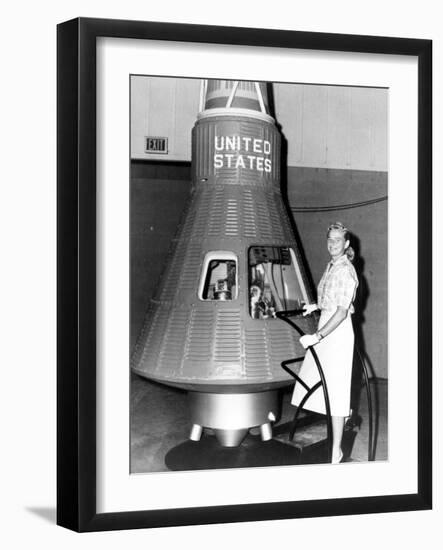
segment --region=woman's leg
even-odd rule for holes
[[[332,452],[332,463],[338,463],[342,460],[343,454],[341,448],[342,439],[344,427],[344,422],[345,418],[341,416],[331,416],[332,424],[333,439]]]

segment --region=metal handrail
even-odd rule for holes
[[[368,461],[375,461],[375,444],[373,430],[373,419],[372,396],[371,391],[369,383],[369,378],[366,363],[360,350],[356,345],[356,351],[359,358],[363,374],[366,391],[368,407],[369,424],[368,428],[369,432],[368,437]]]
[[[293,422],[293,428],[290,433],[290,439],[292,440],[294,436],[297,417],[299,411],[310,396],[321,386],[323,390],[325,405],[327,422],[328,462],[332,462],[332,422],[330,408],[330,403],[325,376],[318,356],[312,345],[307,347],[308,350],[311,352],[317,367],[321,381],[310,388],[293,372],[289,369],[287,365],[299,361],[297,358],[286,360],[281,363],[282,368],[292,376],[298,382],[302,384],[305,389],[307,389],[307,393],[299,404],[298,409]],[[305,334],[302,329],[289,319],[289,317],[302,314],[302,309],[276,312],[276,316],[291,326],[302,336]]]
[[[296,424],[300,410],[312,394],[322,385],[324,394],[327,422],[328,454],[329,462],[332,458],[332,423],[330,411],[330,404],[326,381],[324,375],[319,358],[313,347],[309,345],[308,349],[312,354],[318,370],[321,381],[316,384],[311,388],[295,373],[287,365],[300,361],[303,358],[294,358],[281,362],[281,367],[306,389],[306,393],[299,405],[293,421],[293,426],[289,435],[291,441],[293,439],[296,428]],[[355,345],[363,375],[367,398],[369,422],[368,447],[368,461],[375,461],[375,446],[373,428],[373,418],[372,395],[369,382],[369,378],[365,360],[358,346]],[[290,325],[302,336],[306,333],[288,318],[292,316],[303,314],[304,310],[300,309],[290,310],[277,312],[276,316]]]

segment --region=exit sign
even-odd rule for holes
[[[145,153],[168,154],[168,138],[164,137],[153,137],[145,136]]]

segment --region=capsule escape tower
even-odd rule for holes
[[[242,81],[208,80],[202,82],[199,114],[192,132],[192,192],[171,247],[161,279],[149,307],[132,359],[132,368],[137,374],[164,384],[188,390],[191,412],[190,438],[199,441],[204,428],[210,428],[222,446],[238,446],[250,428],[259,427],[262,440],[272,438],[272,424],[279,416],[279,388],[291,383],[291,378],[281,367],[281,361],[304,354],[296,333],[285,323],[276,318],[276,311],[296,309],[313,299],[280,188],[281,156],[281,136],[269,111],[266,83]],[[298,323],[306,332],[314,330],[311,319],[299,318]]]

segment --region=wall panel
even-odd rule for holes
[[[352,93],[350,88],[342,87],[329,87],[327,98],[327,116],[326,159],[326,167],[332,167],[351,168],[351,158],[350,154],[351,144],[351,138],[349,130],[351,126],[351,115],[350,100]]]
[[[339,169],[387,171],[387,112],[388,90],[382,89],[292,84],[273,84],[275,115],[287,144],[287,162],[289,166]],[[182,79],[150,77],[133,78],[131,88],[133,108],[131,114],[132,127],[131,136],[131,155],[133,159],[191,161],[190,136],[198,111],[200,81],[196,79]],[[156,155],[143,152],[145,135],[167,137],[169,141],[168,155]]]
[[[170,161],[189,161],[191,157],[191,131],[196,119],[198,111],[200,79],[182,79],[140,76],[131,78],[131,159]],[[163,154],[146,153],[144,149],[144,136],[163,137],[168,137],[168,154]]]

